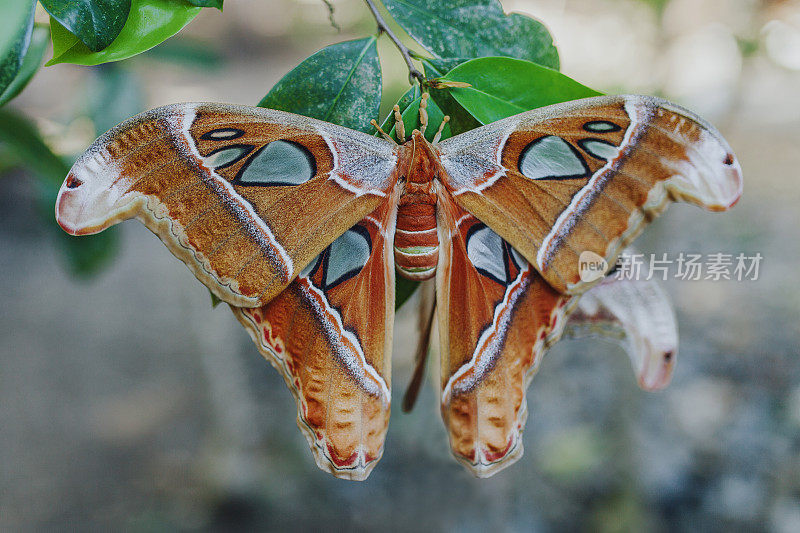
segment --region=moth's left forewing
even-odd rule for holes
[[[319,467],[338,477],[356,480],[365,479],[382,455],[390,410],[391,349],[394,307],[394,264],[391,250],[397,199],[395,195],[389,197],[380,208],[365,218],[335,241],[296,278],[285,291],[269,303],[259,308],[232,308],[237,318],[247,330],[261,352],[283,375],[297,402],[299,426],[306,437]]]
[[[521,436],[527,416],[525,391],[537,368],[546,347],[557,339],[563,326],[568,296],[561,295],[548,285],[530,264],[495,232],[459,207],[445,191],[439,200],[440,255],[436,280],[441,362],[441,407],[453,454],[478,477],[487,477],[517,460],[523,454]]]
[[[579,262],[582,252],[590,251],[601,256],[612,266],[620,250],[636,236],[646,223],[662,211],[671,199],[687,201],[712,210],[725,210],[737,201],[742,191],[741,169],[728,144],[712,126],[685,109],[660,99],[637,96],[589,98],[527,112],[441,142],[442,163],[447,173],[442,180],[458,204],[487,224],[523,254],[556,290],[573,294],[583,292],[590,285],[580,279]]]
[[[177,104],[152,110],[126,121],[99,138],[74,165],[58,196],[56,211],[57,221],[71,234],[94,233],[127,218],[138,217],[220,298],[233,305],[252,306],[263,304],[279,293],[321,250],[381,204],[394,186],[396,158],[392,144],[362,133],[293,114],[257,108],[216,104]]]

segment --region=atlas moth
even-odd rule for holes
[[[428,308],[412,391],[418,389],[434,315],[439,334],[441,412],[454,456],[478,477],[489,476],[520,458],[527,412],[525,392],[546,350],[567,328],[573,335],[597,327],[617,328],[627,339],[641,386],[653,390],[668,384],[677,342],[673,320],[652,288],[604,280],[595,287],[580,278],[578,257],[590,251],[613,266],[618,255],[670,201],[686,201],[716,212],[734,206],[742,191],[741,169],[729,146],[714,127],[684,108],[657,98],[631,95],[587,98],[525,112],[443,140],[426,141],[426,96],[422,98],[420,128],[406,137],[398,119],[399,143],[318,120],[270,109],[208,103],[170,104],[133,117],[104,134],[77,160],[59,192],[55,210],[59,225],[73,236],[95,233],[128,218],[139,218],[219,298],[228,304],[264,356],[280,371],[297,402],[299,425],[320,468],[342,478],[365,480],[383,453],[391,402],[391,353],[396,274],[415,280],[434,279],[436,312]],[[621,294],[633,304],[614,304]]]

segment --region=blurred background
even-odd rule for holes
[[[121,225],[117,256],[97,274],[71,264],[34,176],[0,151],[0,288],[5,297],[0,313],[0,530],[123,527],[131,531],[316,528],[466,530],[697,530],[800,531],[800,291],[796,276],[800,250],[800,0],[504,0],[504,8],[541,18],[555,38],[566,74],[600,91],[659,94],[691,108],[718,125],[737,153],[745,173],[744,199],[728,214],[713,214],[676,204],[636,242],[642,253],[760,253],[764,256],[758,281],[667,281],[681,330],[680,354],[671,387],[660,393],[640,392],[624,351],[603,341],[562,341],[549,352],[529,391],[525,454],[519,462],[488,480],[476,480],[451,458],[430,378],[413,413],[393,411],[383,458],[365,483],[344,482],[318,470],[296,423],[295,404],[281,377],[261,357],[226,307],[212,308],[207,290],[139,223]],[[375,26],[361,0],[332,0],[341,34],[330,23],[322,0],[227,0],[224,13],[207,9],[176,37],[149,52],[119,64],[96,67],[61,65],[44,68],[10,108],[32,119],[55,152],[75,157],[100,133],[139,110],[173,102],[203,100],[256,104],[282,75],[321,46],[371,33]],[[394,360],[394,391],[400,395],[410,373],[415,306],[412,301],[398,312]],[[407,87],[405,68],[387,40],[380,39],[388,108]]]

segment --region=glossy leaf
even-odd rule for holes
[[[17,96],[28,83],[38,70],[42,63],[45,52],[49,43],[49,31],[47,27],[37,25],[34,29],[31,37],[31,41],[20,68],[16,76],[0,95],[0,107]]]
[[[440,58],[505,56],[528,60],[556,69],[559,65],[558,54],[548,30],[538,21],[517,13],[506,15],[498,0],[382,0],[385,6],[393,18],[421,45],[432,54]]]
[[[36,4],[35,0],[3,0],[0,4],[0,58],[5,59],[11,51],[17,47],[23,29],[28,30],[33,24],[34,9]]]
[[[0,94],[4,93],[16,77],[20,70],[31,40],[34,23],[34,9],[35,3],[28,0],[4,0],[4,4],[0,9],[0,18],[7,17],[9,18],[0,22],[0,28],[5,32],[0,37],[0,43],[3,47],[0,51]]]
[[[106,48],[98,52],[93,52],[75,36],[55,20],[51,18],[51,34],[53,45],[53,58],[46,64],[71,63],[86,65],[94,65],[128,58],[150,49],[177,33],[197,15],[202,8],[193,6],[184,0],[133,0],[131,10],[127,20],[118,37]]]
[[[397,102],[401,113],[401,114],[416,100],[421,96],[421,92],[419,85],[415,84],[405,92]],[[391,131],[395,122],[394,113],[393,111],[388,114],[381,126],[384,131]],[[376,137],[380,135],[378,132],[375,132]]]
[[[482,124],[459,104],[451,95],[449,89],[445,90],[431,89],[430,92],[431,97],[437,104],[443,113],[451,117],[449,124],[451,135],[456,135],[478,127]],[[431,78],[440,78],[447,72],[459,64],[466,61],[465,59],[449,59],[437,60],[424,60],[423,63],[426,77]]]
[[[6,110],[0,110],[0,145],[6,146],[15,156],[20,165],[25,167],[36,177],[39,190],[39,209],[47,227],[52,230],[53,235],[65,255],[69,269],[75,274],[81,276],[90,276],[106,265],[115,254],[118,242],[118,235],[116,231],[106,231],[99,234],[77,239],[66,234],[53,221],[53,208],[58,191],[63,180],[69,171],[70,165],[51,151],[39,134],[35,126],[23,117]]]
[[[65,28],[73,34],[93,52],[97,52],[106,48],[116,39],[125,24],[131,9],[131,0],[40,0],[47,12]]]
[[[487,124],[506,117],[532,109],[566,101],[600,95],[599,93],[554,70],[546,68],[531,62],[509,58],[498,57],[473,59],[456,67],[441,79],[470,83],[471,87],[448,89],[462,107],[483,124]]]
[[[448,127],[450,131],[450,136],[459,134],[480,127],[481,123],[454,98],[449,90],[438,90],[432,89],[430,92],[431,98],[437,105],[442,110],[443,114],[450,116]]]
[[[362,39],[339,43],[326,47],[309,57],[282,78],[260,102],[258,106],[291,112],[323,120],[368,133],[373,131],[370,121],[378,118],[379,113],[382,81],[375,36]]]
[[[431,78],[441,77],[454,68],[462,63],[463,63],[473,58],[432,58],[423,60],[423,64],[425,68],[426,77]]]
[[[209,7],[216,8],[222,11],[223,5],[223,0],[186,0],[190,3],[195,6],[202,7]]]

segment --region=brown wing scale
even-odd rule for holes
[[[455,457],[479,477],[487,477],[517,460],[522,454],[521,436],[527,415],[525,391],[537,368],[544,350],[560,336],[565,309],[570,297],[558,294],[522,257],[488,227],[456,205],[445,192],[440,203],[441,251],[436,281],[440,332],[442,414],[449,434],[451,447]]]
[[[444,181],[457,203],[491,227],[525,256],[555,289],[572,294],[584,291],[589,285],[580,280],[579,254],[589,250],[605,258],[611,266],[619,252],[672,200],[688,201],[711,210],[723,210],[735,204],[742,191],[741,169],[726,142],[712,126],[690,112],[662,100],[647,97],[627,96],[591,98],[530,111],[441,142],[442,163],[447,172]]]
[[[155,109],[124,122],[97,140],[74,166],[59,195],[56,209],[58,222],[71,234],[95,233],[126,218],[139,217],[219,297],[234,305],[255,306],[273,299],[325,246],[379,206],[394,185],[395,149],[388,142],[327,123],[273,110],[213,104],[181,104]]]
[[[260,308],[232,308],[236,316],[248,331],[260,351],[282,374],[298,404],[298,425],[306,436],[319,466],[337,476],[350,479],[365,479],[381,456],[390,412],[390,359],[394,306],[394,269],[391,244],[396,207],[393,198],[334,242],[276,298]]]

